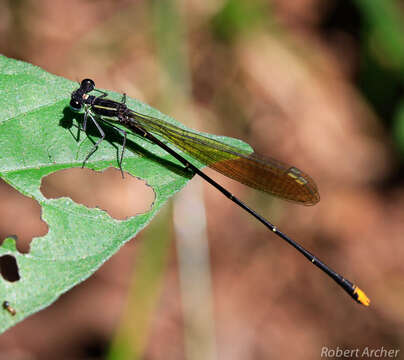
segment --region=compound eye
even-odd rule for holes
[[[93,80],[91,79],[84,79],[83,81],[82,79],[81,85],[80,85],[83,90],[87,93],[91,91],[95,88],[95,84]]]
[[[79,101],[72,99],[70,102],[70,107],[72,110],[77,112],[81,110],[82,106],[82,105]]]

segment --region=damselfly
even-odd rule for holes
[[[191,172],[198,175],[221,192],[225,196],[250,214],[281,238],[287,242],[340,285],[351,297],[359,303],[368,306],[371,302],[362,290],[329,267],[296,242],[280,231],[266,219],[254,211],[211,178],[166,144],[152,134],[158,135],[200,162],[233,179],[251,187],[290,201],[305,205],[315,205],[320,199],[316,184],[309,176],[295,167],[271,158],[267,158],[240,148],[226,144],[208,137],[179,127],[151,116],[145,115],[126,107],[126,95],[124,94],[121,103],[107,98],[107,93],[96,89],[94,81],[90,79],[84,79],[81,83],[79,88],[71,94],[70,108],[76,112],[85,109],[82,129],[86,132],[88,117],[93,122],[101,136],[83,162],[83,166],[105,138],[105,134],[98,121],[106,122],[120,133],[123,137],[121,154],[119,158],[119,167],[123,175],[122,163],[127,137],[127,132],[113,123],[120,124],[131,132],[147,139],[166,151],[181,163]],[[102,95],[96,96],[88,94],[94,90]]]

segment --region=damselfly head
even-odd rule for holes
[[[95,86],[95,84],[93,80],[89,79],[83,79],[80,84],[79,88],[73,92],[71,96],[70,107],[72,111],[78,112],[82,109],[84,102],[84,98],[85,100],[88,96],[87,94],[93,90],[94,90]]]
[[[83,93],[88,93],[95,89],[95,84],[93,80],[91,79],[83,79],[80,85],[81,90],[82,88]]]
[[[75,112],[79,112],[82,108],[83,105],[82,102],[81,102],[77,100],[72,97],[71,101],[70,102],[70,109]]]

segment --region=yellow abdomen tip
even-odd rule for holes
[[[370,300],[367,296],[360,288],[356,286],[354,291],[355,297],[356,295],[356,300],[360,303],[365,306],[369,306],[370,304]]]

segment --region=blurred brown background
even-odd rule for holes
[[[286,161],[309,173],[319,186],[322,201],[314,207],[303,207],[266,196],[209,171],[205,171],[343,275],[364,289],[372,301],[369,309],[356,304],[325,275],[310,265],[305,259],[208,185],[199,185],[195,178],[143,233],[129,243],[88,280],[61,297],[55,304],[15,326],[0,336],[0,359],[313,359],[320,358],[322,347],[350,349],[400,349],[403,344],[404,290],[403,269],[404,189],[403,185],[404,115],[404,7],[400,1],[272,0],[157,0],[153,1],[109,0],[4,0],[0,2],[0,53],[35,64],[50,72],[79,82],[84,77],[94,78],[98,87],[127,93],[171,115],[183,123],[198,130],[240,138],[251,144],[258,152]],[[46,183],[48,194],[66,194],[86,204],[97,193],[97,204],[119,219],[147,209],[153,199],[145,186],[135,187],[136,178],[123,181],[116,170],[94,175],[90,171],[71,171]],[[20,250],[28,252],[31,238],[46,234],[47,226],[40,220],[40,207],[2,182],[0,189],[0,238],[16,233]],[[85,191],[72,194],[83,183]]]

